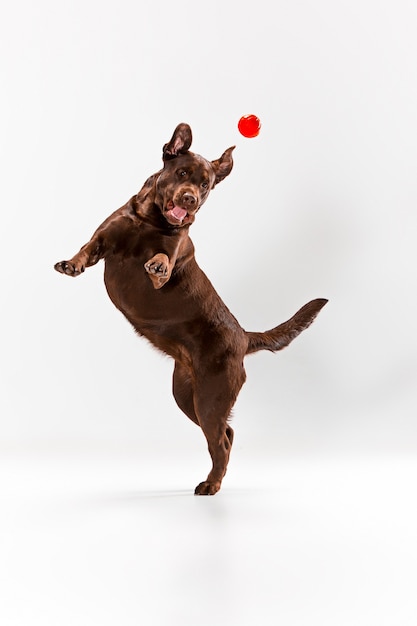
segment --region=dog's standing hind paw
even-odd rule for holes
[[[202,481],[195,489],[194,494],[197,495],[213,495],[217,493],[220,489],[222,483],[218,482]]]

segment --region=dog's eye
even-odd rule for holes
[[[205,181],[200,185],[205,189],[208,187],[208,183],[209,182]]]
[[[182,177],[186,176],[187,173],[186,170],[180,170],[179,173],[180,176]]]

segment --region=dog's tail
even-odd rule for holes
[[[327,299],[315,299],[306,304],[299,310],[287,321],[268,331],[262,332],[247,332],[248,340],[248,348],[246,354],[254,353],[260,350],[269,350],[273,352],[283,349],[287,346],[304,330],[310,326],[320,311],[328,301]]]

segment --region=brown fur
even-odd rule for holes
[[[263,349],[274,351],[284,348],[303,330],[309,326],[327,300],[318,298],[304,306],[288,321],[265,333],[246,332],[219,297],[209,280],[196,263],[193,244],[189,236],[189,228],[210,191],[232,171],[232,147],[226,150],[220,158],[211,162],[189,151],[192,137],[188,124],[179,124],[170,141],[163,148],[163,168],[147,180],[139,193],[104,221],[87,244],[72,258],[54,265],[57,271],[70,276],[77,276],[101,259],[105,260],[104,280],[110,299],[131,323],[138,333],[148,339],[154,346],[174,359],[173,394],[180,409],[202,429],[206,438],[213,465],[207,479],[196,487],[195,494],[213,495],[219,490],[226,471],[233,440],[233,431],[227,420],[246,377],[243,362],[245,355]]]

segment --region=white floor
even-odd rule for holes
[[[326,459],[257,459],[236,451],[221,492],[214,497],[193,497],[193,487],[206,474],[208,458],[183,454],[176,461],[165,454],[145,457],[128,452],[75,453],[71,450],[59,455],[41,451],[6,455],[1,462],[0,571],[0,623],[4,626],[204,626],[208,625],[271,626],[415,626],[417,622],[417,546],[416,459],[402,457]]]

